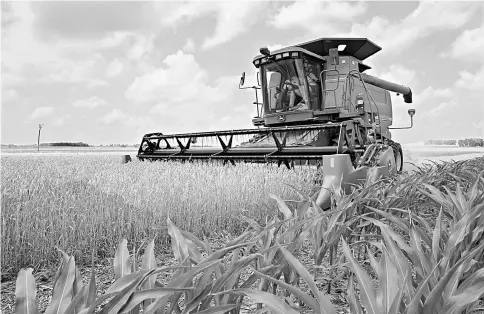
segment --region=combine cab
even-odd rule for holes
[[[316,203],[325,209],[330,206],[330,188],[335,185],[344,186],[366,178],[369,167],[377,166],[378,175],[389,175],[401,171],[403,166],[403,155],[401,145],[391,140],[390,129],[412,128],[415,110],[409,109],[411,127],[392,128],[392,103],[389,91],[402,95],[406,103],[412,103],[412,92],[410,88],[380,79],[364,73],[370,67],[361,62],[382,49],[365,38],[323,38],[271,52],[266,48],[260,48],[261,55],[255,57],[252,64],[259,69],[260,86],[244,87],[245,73],[241,77],[239,89],[254,88],[256,96],[257,116],[252,121],[257,128],[210,132],[165,135],[161,133],[146,134],[142,140],[137,157],[141,160],[220,160],[225,163],[248,162],[273,162],[290,168],[296,165],[323,165],[324,181]],[[258,93],[262,94],[262,103],[258,98]]]

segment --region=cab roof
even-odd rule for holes
[[[286,47],[273,51],[271,51],[271,55],[274,55],[286,52],[299,52],[317,59],[324,61],[326,61],[328,57],[328,54],[323,56],[319,55],[312,51],[305,49],[307,48],[301,47],[300,45],[298,46],[292,46]],[[371,69],[371,67],[361,62],[362,61],[358,60],[359,72],[363,72],[366,70]],[[253,64],[256,60],[266,58],[266,56],[262,55],[257,55],[257,56],[253,58]],[[344,53],[340,54],[343,56],[347,56],[349,54]],[[344,50],[349,49],[350,52],[351,50],[352,49],[347,46]],[[336,46],[337,49],[338,45],[339,44],[335,44]],[[257,69],[260,65],[256,65]],[[378,47],[380,51],[382,49]],[[328,49],[329,52],[329,47]]]
[[[324,37],[294,46],[300,47],[313,53],[320,56],[329,56],[329,49],[334,48],[338,48],[341,44],[346,46],[343,51],[339,51],[339,55],[350,56],[360,60],[363,60],[376,53],[382,49],[382,48],[366,38],[328,38]]]

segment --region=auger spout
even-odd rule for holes
[[[405,86],[384,80],[383,79],[372,76],[362,72],[361,76],[363,80],[367,83],[387,90],[402,94],[406,103],[412,103],[412,92],[410,88]]]

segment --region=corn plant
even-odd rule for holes
[[[483,258],[484,243],[482,239],[484,217],[484,188],[483,171],[475,178],[466,193],[461,189],[460,185],[456,183],[456,191],[452,192],[448,187],[444,187],[446,193],[442,193],[436,188],[427,184],[422,184],[423,188],[419,188],[420,192],[439,204],[441,208],[433,228],[417,215],[409,211],[406,220],[391,213],[399,209],[390,209],[390,212],[368,207],[379,219],[363,216],[362,218],[379,228],[384,240],[377,248],[381,253],[380,261],[376,261],[372,251],[368,249],[370,262],[379,283],[376,292],[372,285],[368,273],[356,262],[346,241],[341,239],[345,255],[350,262],[350,266],[360,288],[361,303],[356,302],[356,298],[349,298],[351,307],[357,309],[363,306],[368,313],[459,313],[469,308],[484,295]],[[443,215],[449,216],[451,224],[448,232],[442,225]],[[350,280],[348,290],[354,295],[352,279]],[[394,231],[392,226],[399,228],[400,233]],[[409,275],[415,271],[415,278]]]

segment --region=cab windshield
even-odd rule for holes
[[[319,76],[320,68],[318,64],[309,60],[300,58],[294,59],[289,59],[279,60],[262,66],[262,71],[264,71],[264,85],[265,99],[268,104],[269,113],[299,110],[314,110],[319,109],[320,89]]]

